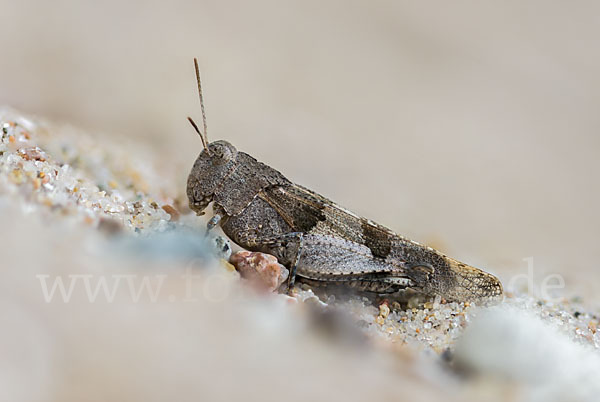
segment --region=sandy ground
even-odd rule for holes
[[[445,303],[437,299],[402,310],[390,302],[391,310],[359,297],[341,300],[327,295],[318,300],[310,289],[298,289],[296,297],[256,292],[213,255],[202,240],[205,221],[188,212],[178,199],[172,197],[162,170],[157,169],[157,156],[135,147],[95,140],[82,131],[4,109],[0,111],[0,215],[3,223],[0,250],[2,270],[0,390],[7,401],[147,400],[228,400],[242,398],[252,401],[299,400],[316,397],[337,400],[409,400],[570,401],[594,401],[600,391],[600,339],[598,310],[587,309],[576,300],[559,297],[543,299],[510,289],[504,302],[489,308],[471,303]]]

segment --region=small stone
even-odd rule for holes
[[[230,261],[236,268],[243,278],[249,280],[252,284],[260,289],[271,291],[278,289],[281,284],[287,279],[289,272],[285,267],[277,262],[277,258],[269,254],[258,252],[252,252],[243,250],[238,252],[231,256]]]
[[[383,303],[379,305],[379,316],[384,318],[385,319],[389,315],[390,311],[390,309],[387,303]]]
[[[224,259],[220,259],[220,263],[223,268],[231,275],[238,279],[241,277],[240,273],[236,270],[234,266],[226,260]]]
[[[230,263],[224,259],[221,259],[220,262],[221,264],[227,271],[232,272],[236,272],[235,266],[234,266]]]
[[[217,258],[227,260],[231,257],[232,250],[230,244],[228,240],[222,236],[215,236],[213,237],[209,237],[208,242],[209,240],[209,245],[212,249],[213,254],[215,254]]]
[[[15,169],[13,170],[12,170],[9,176],[11,181],[16,184],[21,184],[23,181],[23,175],[21,170]]]
[[[180,214],[173,206],[166,204],[161,207],[166,213],[170,215],[170,220],[173,221],[178,221],[180,217]]]
[[[41,161],[43,162],[47,160],[47,156],[43,150],[42,150],[38,147],[29,147],[27,148],[22,148],[17,151],[18,154],[24,159],[28,161],[34,160],[37,161]]]

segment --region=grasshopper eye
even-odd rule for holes
[[[224,164],[230,161],[234,158],[236,154],[235,150],[225,144],[221,143],[214,143],[210,145],[210,155],[214,162],[218,164]]]
[[[222,148],[219,153],[218,152],[216,156],[220,161],[221,163],[225,163],[229,161],[233,158],[233,154],[230,149],[226,148]]]

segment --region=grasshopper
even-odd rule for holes
[[[231,143],[221,140],[208,142],[206,119],[198,64],[195,58],[194,63],[203,121],[203,133],[189,116],[188,119],[202,140],[203,149],[195,162],[187,181],[187,193],[190,208],[200,216],[211,202],[215,215],[208,221],[207,232],[219,224],[229,238],[245,249],[272,254],[290,270],[287,288],[292,289],[296,279],[313,285],[342,286],[362,292],[389,294],[408,289],[430,296],[437,295],[448,300],[463,301],[478,299],[497,299],[502,297],[503,291],[501,283],[495,276],[451,258],[434,249],[410,240],[373,221],[360,217],[330,200],[289,180],[278,171],[258,161],[248,154],[237,150]]]

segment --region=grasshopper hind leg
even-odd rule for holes
[[[332,236],[308,234],[300,232],[294,232],[275,236],[262,238],[258,237],[244,238],[247,247],[253,250],[265,252],[275,255],[281,263],[287,266],[290,271],[286,288],[291,291],[296,279],[309,285],[345,288],[351,291],[381,294],[395,293],[414,284],[408,276],[404,266],[396,266],[370,255],[368,249],[364,246]]]

